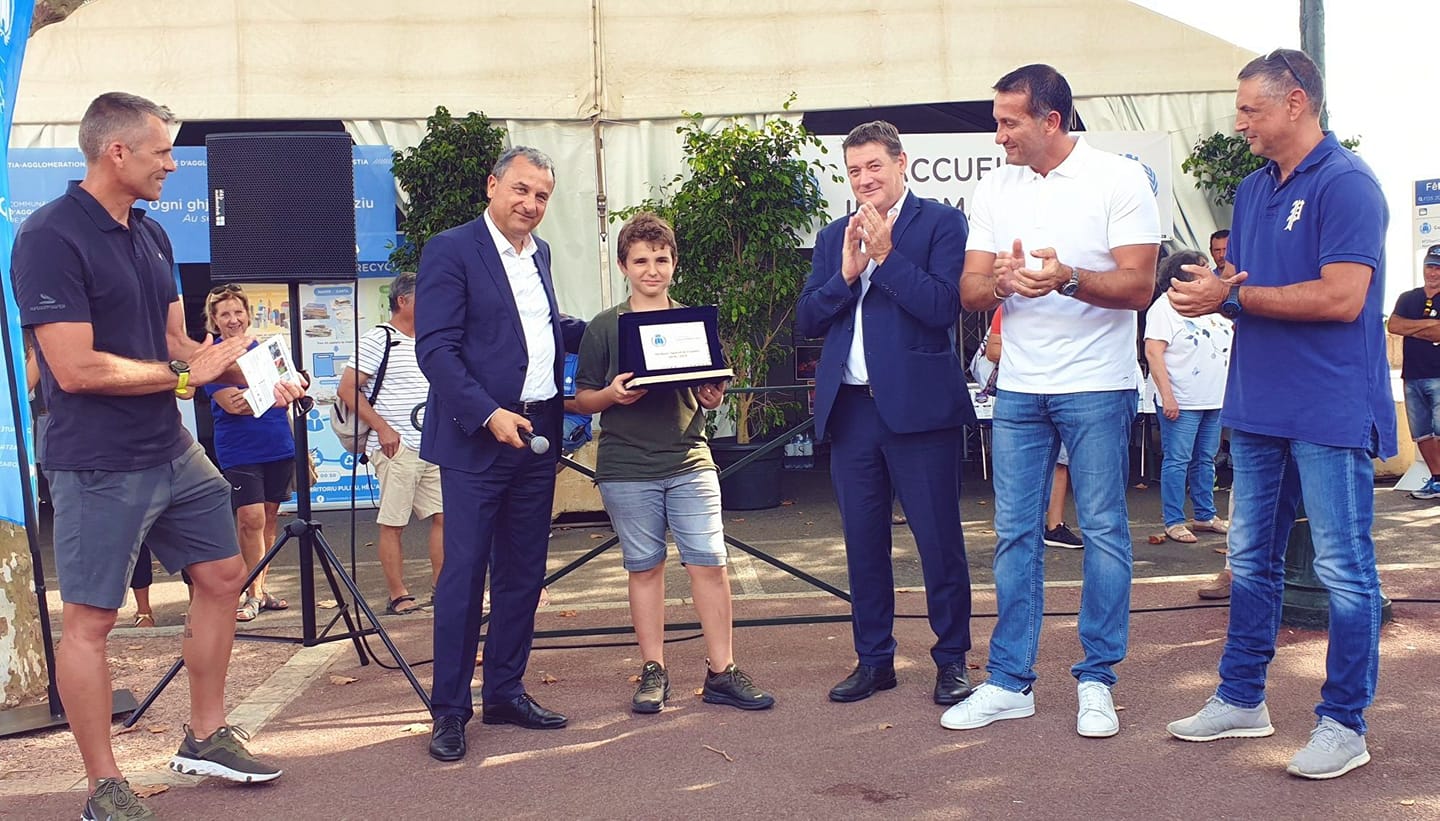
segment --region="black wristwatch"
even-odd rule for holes
[[[190,367],[187,361],[175,360],[169,360],[168,366],[172,372],[177,376],[177,384],[173,391],[178,397],[185,398],[187,394],[188,386],[190,376]]]
[[[1078,291],[1080,282],[1080,268],[1072,266],[1072,273],[1070,279],[1058,288],[1058,292],[1063,296],[1070,297],[1074,297]]]
[[[1238,317],[1243,311],[1243,307],[1240,300],[1240,285],[1237,284],[1231,287],[1229,294],[1219,307],[1219,311],[1221,315],[1232,320]]]

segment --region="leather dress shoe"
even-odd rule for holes
[[[466,720],[458,716],[443,716],[435,719],[432,732],[432,737],[429,747],[429,755],[437,760],[446,762],[459,760],[465,756],[467,750],[465,734]]]
[[[934,692],[934,702],[939,705],[948,706],[960,703],[971,695],[972,687],[968,679],[968,669],[964,659],[938,667]]]
[[[877,666],[858,664],[849,676],[829,691],[829,699],[836,702],[852,702],[866,699],[878,691],[892,689],[898,685],[893,665]]]
[[[512,724],[529,729],[557,729],[565,727],[569,720],[565,715],[542,708],[528,693],[523,693],[510,701],[484,704],[482,710],[482,722],[487,725],[496,724]]]

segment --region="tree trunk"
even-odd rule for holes
[[[0,707],[13,707],[30,697],[45,691],[47,682],[37,595],[33,583],[33,566],[25,530],[8,523],[0,523],[0,668],[9,672],[0,681]]]

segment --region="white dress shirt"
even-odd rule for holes
[[[865,297],[868,292],[872,272],[876,269],[877,265],[872,258],[867,264],[860,278],[860,293],[856,307],[853,339],[842,375],[842,382],[846,384],[865,385],[869,384],[867,364],[865,358],[863,326],[863,309]],[[898,216],[908,195],[908,188],[903,190],[899,199],[887,212],[886,219]],[[862,240],[861,247],[862,251],[866,248]]]
[[[526,402],[547,400],[557,395],[554,371],[556,353],[551,313],[547,296],[534,257],[538,248],[532,236],[527,236],[522,250],[517,252],[512,244],[498,229],[487,210],[483,216],[499,254],[518,310],[529,359],[526,374],[519,401]]]

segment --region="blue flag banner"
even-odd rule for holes
[[[22,526],[26,523],[22,482],[33,481],[33,457],[26,466],[31,475],[21,475],[17,435],[29,437],[28,402],[20,402],[22,417],[16,418],[15,397],[25,398],[28,393],[25,382],[24,351],[18,319],[18,312],[10,283],[10,250],[13,244],[14,230],[9,217],[11,209],[7,179],[0,179],[0,230],[0,279],[5,308],[3,333],[8,335],[13,360],[6,364],[11,378],[0,380],[0,463],[0,519]],[[0,159],[4,158],[13,121],[13,102],[17,96],[21,67],[33,15],[33,0],[0,0],[0,123],[5,139],[0,140]],[[27,453],[33,455],[33,448],[26,446]]]

